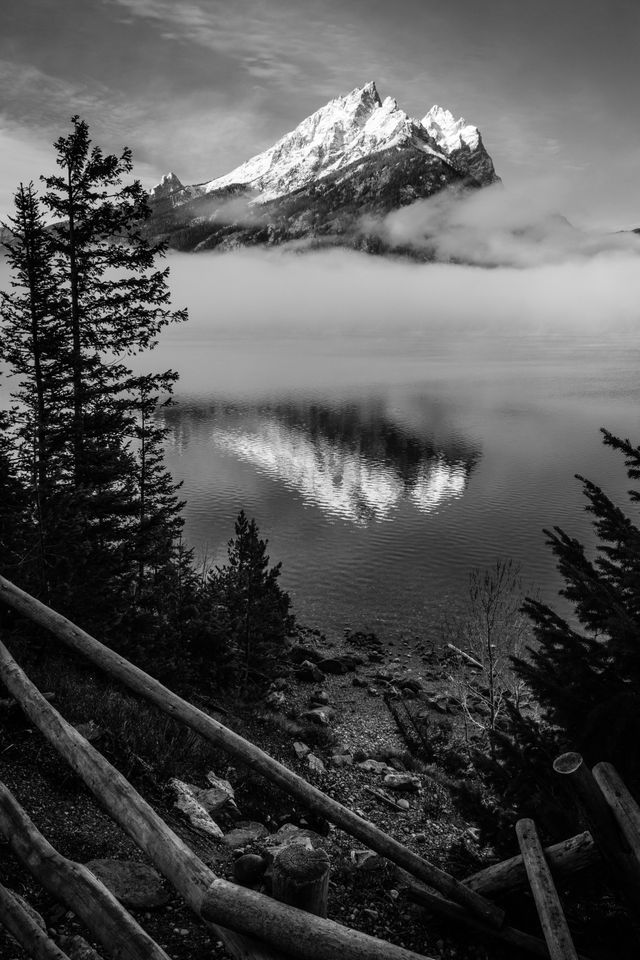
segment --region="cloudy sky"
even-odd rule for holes
[[[420,117],[436,102],[479,126],[502,180],[521,189],[555,191],[558,207],[577,224],[615,228],[640,225],[640,99],[637,92],[640,57],[640,4],[633,0],[381,0],[164,0],[24,0],[0,4],[0,211],[6,212],[16,183],[52,169],[51,141],[67,130],[69,117],[76,112],[89,122],[94,140],[114,152],[126,143],[133,149],[137,175],[149,186],[171,168],[186,183],[209,180],[266,147],[326,101],[374,78],[381,96],[392,95],[409,114]]]

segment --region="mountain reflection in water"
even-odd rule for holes
[[[422,514],[431,513],[449,501],[464,494],[472,471],[480,457],[479,449],[467,441],[448,438],[439,442],[430,435],[428,415],[422,423],[422,429],[393,422],[385,412],[383,404],[372,400],[365,404],[343,403],[335,405],[299,402],[252,405],[211,404],[170,408],[166,416],[175,442],[182,447],[192,434],[207,430],[211,441],[219,450],[253,466],[257,472],[281,483],[308,504],[316,506],[326,515],[341,518],[359,525],[388,520],[403,502],[408,502]]]

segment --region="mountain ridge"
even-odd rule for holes
[[[266,150],[250,158],[226,174],[200,184],[184,186],[175,173],[168,173],[149,193],[152,215],[147,227],[148,232],[165,240],[169,246],[180,250],[225,249],[258,244],[308,243],[313,246],[341,244],[382,253],[380,240],[371,240],[362,218],[381,217],[413,200],[428,197],[443,189],[474,189],[500,182],[478,129],[439,106],[432,107],[421,121],[407,115],[390,96],[382,100],[373,81],[325,104]]]

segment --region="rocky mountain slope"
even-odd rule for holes
[[[382,102],[373,82],[342,97],[332,100],[272,146],[225,175],[202,184],[185,187],[174,173],[167,174],[150,192],[152,215],[147,228],[152,235],[164,238],[173,249],[191,250],[291,243],[314,246],[339,244],[377,252],[385,247],[375,223],[391,211],[444,189],[457,190],[475,189],[499,181],[478,129],[436,105],[419,121],[407,115],[390,96]]]

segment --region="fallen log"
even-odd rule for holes
[[[609,869],[610,878],[624,898],[628,908],[630,918],[638,931],[639,927],[636,919],[640,905],[640,865],[591,771],[579,753],[571,752],[560,756],[552,763],[555,772],[566,778],[580,802],[590,826],[591,833],[598,847],[603,860]]]
[[[447,643],[447,647],[456,653],[460,656],[467,662],[471,665],[481,670],[485,670],[484,669],[483,665],[476,659],[452,643]]]
[[[4,886],[0,885],[0,922],[34,960],[69,960],[68,955],[61,950],[15,897]]]
[[[231,954],[239,960],[283,960],[282,952],[301,960],[334,960],[337,954],[344,960],[427,960],[412,952],[275,901],[268,897],[216,877],[169,827],[118,771],[46,701],[11,656],[4,644],[0,643],[0,678],[32,721],[81,778],[112,817],[136,843],[199,916],[206,901],[207,909],[206,917]],[[301,928],[311,932],[315,951],[311,954],[301,936]],[[255,916],[260,918],[260,931],[267,945],[248,939],[258,927]]]
[[[601,863],[601,857],[597,847],[590,833],[586,831],[564,841],[545,848],[544,853],[554,876],[565,877]],[[492,897],[524,889],[529,885],[522,855],[518,855],[496,864],[489,866],[466,878],[463,882],[477,892],[485,896]]]
[[[457,904],[442,899],[440,896],[418,884],[412,883],[406,889],[407,895],[413,902],[422,906],[430,912],[437,915],[445,916],[455,923],[472,931],[482,939],[490,942],[501,943],[532,956],[549,960],[550,955],[546,943],[541,939],[515,928],[504,926],[499,930],[481,922],[469,914]],[[578,960],[588,960],[581,954]]]
[[[170,960],[166,952],[155,943],[104,885],[87,868],[64,857],[45,839],[4,784],[0,783],[0,830],[17,858],[44,888],[78,916],[105,950],[119,960]]]
[[[524,817],[516,825],[516,831],[527,874],[546,943],[548,947],[551,960],[579,960],[557,891],[538,836],[534,822]]]
[[[593,769],[593,775],[610,809],[640,870],[640,807],[613,766],[605,762],[600,762]]]
[[[458,902],[480,918],[499,927],[504,921],[504,911],[347,808],[307,782],[254,745],[181,698],[140,669],[59,614],[18,588],[4,577],[0,577],[0,599],[35,622],[49,630],[72,649],[83,655],[102,670],[169,715],[183,722],[206,739],[278,786],[283,790],[381,855],[453,901]]]

